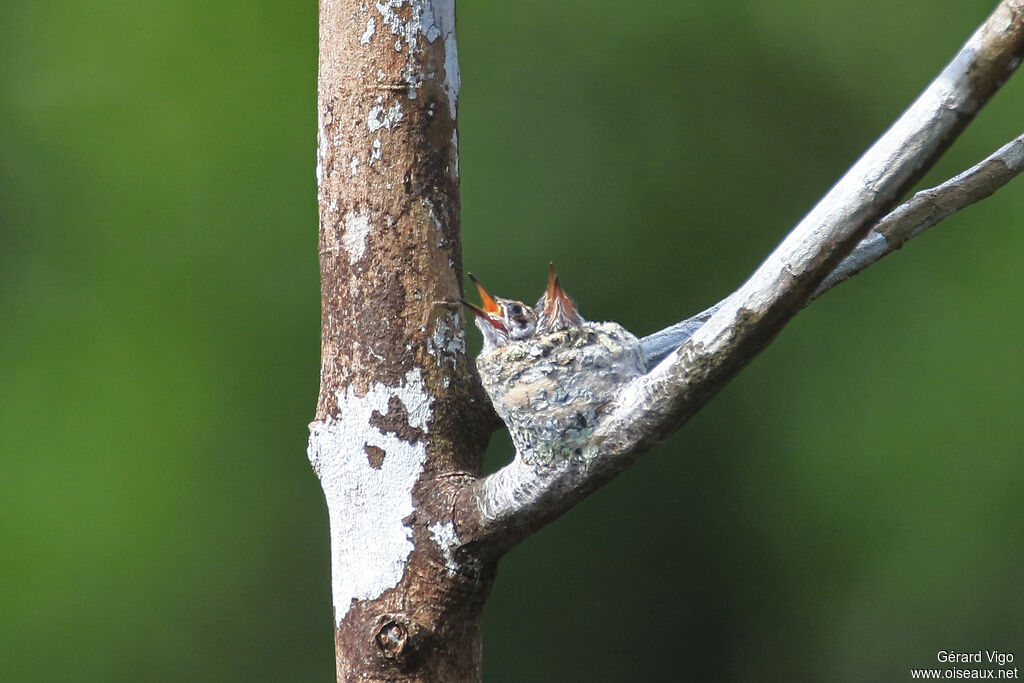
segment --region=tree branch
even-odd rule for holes
[[[706,322],[650,372],[626,385],[593,433],[594,457],[585,461],[564,459],[547,466],[528,465],[517,455],[513,462],[475,484],[461,516],[460,537],[476,537],[501,552],[573,506],[620,472],[645,451],[680,427],[764,348],[793,316],[812,299],[828,274],[853,250],[870,228],[927,171],[1019,64],[1024,44],[1024,0],[1004,0],[970,38],[953,59],[899,119],[871,147],[779,245],[745,283],[711,312]]]
[[[858,244],[856,248],[824,279],[812,296],[816,298],[900,248],[908,241],[961,210],[993,194],[1024,170],[1024,133],[970,168],[937,186],[917,192],[914,196],[881,219]]]
[[[921,191],[878,221],[847,257],[825,278],[812,295],[811,301],[903,246],[906,242],[966,207],[993,194],[1024,170],[1024,135],[1021,135],[965,171],[937,186]],[[645,337],[641,341],[646,363],[650,368],[677,348],[698,330],[722,306],[722,301],[691,317]]]

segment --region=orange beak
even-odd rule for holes
[[[476,287],[483,303],[483,311],[485,314],[500,315],[501,311],[497,303],[488,293],[475,277],[470,273],[466,273]],[[476,307],[471,305],[471,310],[480,310]]]
[[[561,287],[553,262],[549,262],[549,279],[545,299],[545,308],[550,316],[560,309],[563,311],[573,311],[575,307],[573,300],[567,295]]]
[[[480,295],[483,304],[482,308],[463,299],[460,299],[461,303],[469,309],[480,319],[487,323],[492,327],[507,333],[507,329],[501,320],[501,310],[497,303],[486,291],[471,273],[467,273],[468,277],[472,280]]]
[[[482,319],[492,326],[502,330],[503,331],[507,331],[506,327],[497,319],[489,314],[484,310],[477,306],[463,299],[458,300],[466,307],[470,309],[476,316]]]

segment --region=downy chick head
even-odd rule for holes
[[[563,330],[581,327],[585,320],[579,313],[575,300],[562,289],[553,263],[549,263],[549,275],[547,289],[536,305],[537,317],[536,329],[538,334],[546,334]]]
[[[474,322],[483,335],[482,355],[510,342],[527,338],[535,334],[537,321],[533,308],[519,301],[500,297],[492,297],[476,279],[472,274],[468,274],[479,292],[482,303],[481,308],[462,299],[462,303],[475,314]]]

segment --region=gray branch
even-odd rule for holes
[[[503,550],[567,510],[616,475],[649,448],[679,428],[746,365],[821,288],[827,288],[826,278],[850,255],[860,260],[855,249],[871,228],[933,164],[1019,64],[1024,44],[1024,0],[1004,0],[910,107],[843,176],[767,258],[743,285],[718,305],[703,313],[707,318],[684,343],[668,353],[651,371],[625,385],[593,434],[594,455],[588,460],[563,460],[544,466],[529,465],[517,456],[512,463],[476,483],[472,492],[476,510],[477,535]]]
[[[978,163],[958,175],[935,187],[917,192],[912,198],[881,219],[851,253],[828,275],[815,292],[812,298],[816,298],[835,286],[855,275],[887,255],[901,248],[906,242],[966,207],[990,196],[1024,170],[1024,135],[1020,135]]]
[[[814,299],[900,248],[908,241],[961,210],[993,194],[1024,170],[1024,136],[1022,134],[967,170],[937,186],[917,192],[914,196],[878,221],[857,245],[822,282],[810,298]],[[695,315],[643,338],[641,342],[647,366],[653,366],[691,337],[719,308],[723,301]]]

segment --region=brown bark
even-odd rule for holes
[[[473,377],[465,352],[462,311],[439,303],[461,297],[461,268],[456,123],[451,104],[457,93],[457,74],[450,73],[454,35],[446,42],[444,18],[434,13],[436,3],[396,0],[377,4],[358,0],[320,0],[319,142],[318,164],[322,298],[322,371],[315,426],[345,417],[345,396],[357,401],[375,387],[401,387],[411,376],[419,378],[430,402],[429,430],[415,426],[398,392],[368,420],[372,432],[415,446],[425,445],[426,457],[411,491],[413,513],[402,520],[412,545],[400,582],[378,596],[336,603],[337,680],[478,680],[480,668],[480,619],[494,568],[469,562],[476,571],[452,571],[429,527],[450,519],[455,492],[479,473],[483,450],[493,426],[490,408]],[[380,471],[396,453],[368,441],[343,457],[366,457],[365,467]],[[311,439],[311,457],[321,479],[328,464],[315,459]],[[374,553],[371,547],[354,547],[351,552]],[[336,563],[334,571],[359,571]]]

